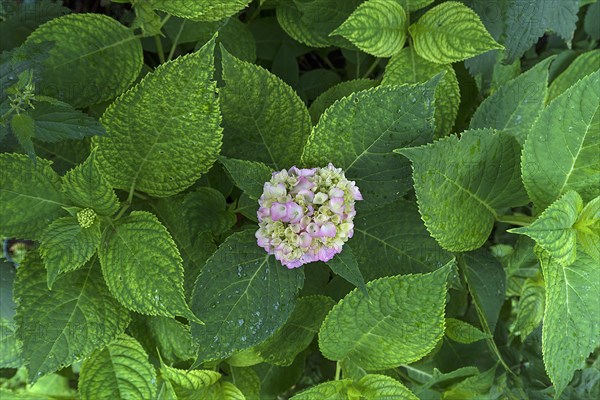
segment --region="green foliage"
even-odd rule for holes
[[[355,286],[366,296],[368,295],[363,277],[355,257],[351,249],[345,249],[342,253],[334,255],[334,258],[327,263],[329,267],[335,274],[340,276]]]
[[[561,74],[556,77],[548,89],[548,102],[550,102],[568,89],[578,81],[588,75],[596,71],[600,62],[600,50],[597,49],[586,52],[578,56]]]
[[[316,98],[311,104],[309,108],[309,112],[313,125],[317,124],[321,115],[334,103],[339,100],[350,95],[354,92],[365,90],[376,86],[374,81],[368,79],[357,79],[349,81],[343,82],[331,87]]]
[[[445,332],[448,337],[456,342],[468,344],[484,339],[490,337],[484,333],[477,328],[470,324],[461,320],[456,319],[452,318],[446,318],[446,328]]]
[[[203,0],[192,2],[181,0],[152,0],[152,7],[180,17],[203,21],[217,21],[234,14],[246,7],[250,2],[250,0]]]
[[[521,292],[518,311],[514,329],[516,334],[520,335],[523,339],[531,334],[539,325],[542,321],[545,307],[545,296],[544,283],[537,280],[527,279],[524,284]]]
[[[224,157],[220,157],[219,160],[223,165],[237,186],[253,199],[258,201],[263,191],[263,187],[264,183],[270,180],[273,170],[264,164],[259,162],[231,159]]]

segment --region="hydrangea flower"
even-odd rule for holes
[[[271,180],[265,183],[259,202],[260,207],[258,211],[259,228],[255,234],[258,245],[277,258],[282,264],[289,268],[297,268],[304,264],[316,261],[328,261],[341,252],[343,244],[353,236],[353,219],[356,213],[354,205],[356,200],[362,200],[362,196],[354,181],[349,181],[340,168],[336,168],[330,163],[327,167],[307,169],[292,168],[273,173]]]

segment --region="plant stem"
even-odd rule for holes
[[[381,60],[380,58],[376,58],[374,61],[367,70],[365,74],[364,74],[362,78],[364,79],[368,78],[371,73],[375,70]]]
[[[156,35],[155,34],[154,39],[156,46],[159,59],[159,60],[161,64],[165,62],[165,57],[163,48],[161,40],[159,36],[160,35]]]
[[[173,41],[170,52],[169,53],[167,59],[167,61],[171,61],[177,46],[180,37],[184,28],[186,21],[185,19],[184,19],[176,36]]]
[[[341,373],[341,366],[339,362],[340,361],[336,362],[336,366],[335,379],[336,381],[340,379]]]
[[[497,222],[501,222],[519,226],[527,226],[531,224],[535,219],[536,218],[524,215],[503,215],[501,216],[497,216],[496,219]]]
[[[134,193],[135,184],[132,184],[131,188],[130,189],[128,197],[126,201],[121,208],[115,218],[115,220],[116,220],[120,219],[130,206],[131,206],[133,198],[135,191]]]

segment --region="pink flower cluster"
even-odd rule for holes
[[[260,207],[258,211],[259,228],[255,234],[258,244],[289,268],[296,268],[304,264],[316,261],[328,261],[341,251],[344,243],[353,236],[353,219],[356,214],[354,204],[356,200],[362,200],[362,196],[355,182],[347,180],[342,170],[330,164],[323,168],[301,169],[294,167],[274,173],[270,181],[265,183],[262,195],[259,200]]]

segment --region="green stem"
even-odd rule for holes
[[[167,61],[171,61],[173,57],[175,51],[180,37],[184,28],[186,21],[185,19],[184,19],[176,36],[174,39],[172,46],[167,58]]]
[[[126,201],[121,208],[115,218],[115,220],[116,220],[120,219],[130,206],[131,206],[133,198],[135,192],[134,191],[135,185],[133,184],[130,189],[128,197]]]
[[[524,215],[502,215],[496,217],[497,222],[501,222],[519,226],[527,226],[531,224],[535,219],[536,218]]]
[[[338,380],[340,380],[341,372],[341,366],[339,362],[340,361],[336,362],[336,367],[335,378],[336,382]]]
[[[159,60],[161,64],[165,62],[165,57],[163,48],[161,40],[159,35],[155,35],[154,38],[155,44],[156,46],[159,59]]]
[[[365,74],[364,74],[362,78],[364,79],[368,78],[371,73],[375,70],[381,60],[380,58],[376,58],[374,61],[367,70]]]

